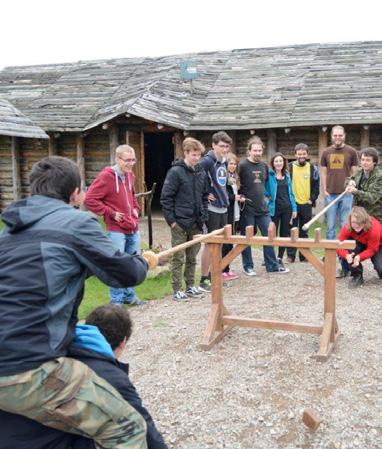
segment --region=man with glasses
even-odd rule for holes
[[[116,150],[115,165],[110,167],[106,167],[101,171],[87,191],[85,202],[86,207],[97,215],[103,217],[109,236],[113,243],[120,251],[133,255],[140,253],[140,237],[138,229],[139,215],[139,206],[135,196],[134,184],[135,182],[135,176],[132,170],[136,161],[135,151],[130,145],[120,145]],[[135,296],[135,292],[132,287],[126,288],[119,288],[109,287],[110,302],[114,304],[140,305],[144,303]]]
[[[209,179],[208,214],[207,230],[210,232],[223,227],[227,224],[227,214],[229,202],[226,186],[227,182],[227,164],[224,156],[229,152],[232,142],[230,137],[225,131],[219,131],[212,136],[212,149],[203,157],[199,163],[202,168],[206,171]],[[201,256],[201,278],[199,287],[201,291],[211,292],[210,273],[211,256],[206,244],[204,246]]]

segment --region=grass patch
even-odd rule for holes
[[[79,310],[79,319],[84,319],[92,310],[101,305],[109,303],[109,296],[108,287],[96,278],[93,276],[86,281],[85,288],[85,294]],[[140,299],[147,300],[152,300],[162,298],[168,295],[172,292],[170,276],[170,272],[167,272],[155,277],[147,277],[145,281],[135,288],[136,294]]]

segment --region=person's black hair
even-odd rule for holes
[[[47,157],[35,163],[32,168],[30,176],[31,195],[40,195],[59,199],[67,203],[69,203],[72,194],[76,188],[81,189],[81,178],[79,169],[75,163],[69,159],[58,156],[50,156],[52,157]]]
[[[128,310],[118,305],[109,304],[100,306],[93,310],[86,318],[86,324],[97,326],[100,331],[111,346],[113,350],[118,347],[126,336],[128,340],[132,333],[132,322]]]
[[[378,164],[379,158],[379,154],[377,150],[373,147],[366,147],[368,148],[364,148],[361,152],[361,156],[370,157],[372,158],[374,163],[377,164]]]

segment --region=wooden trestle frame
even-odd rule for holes
[[[336,249],[340,247],[344,249],[354,249],[355,241],[321,240],[321,228],[315,228],[315,239],[298,238],[298,228],[291,229],[291,238],[275,238],[275,226],[271,223],[267,237],[254,237],[253,225],[247,227],[245,236],[232,235],[231,226],[227,225],[221,235],[210,237],[204,241],[210,247],[212,264],[211,269],[212,293],[212,303],[208,321],[200,348],[207,350],[214,346],[219,341],[235,326],[268,329],[275,329],[294,332],[320,334],[320,344],[317,359],[326,360],[334,347],[339,331],[336,315],[335,289],[336,283]],[[324,321],[322,326],[292,322],[254,319],[231,315],[223,303],[222,270],[236,258],[248,245],[263,245],[290,247],[296,247],[324,278]],[[325,257],[323,262],[310,251],[315,248],[325,248]],[[223,258],[221,248],[224,243],[230,243],[236,246]]]

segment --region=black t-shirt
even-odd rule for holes
[[[264,186],[268,176],[268,169],[265,163],[261,161],[256,163],[252,162],[246,158],[239,163],[240,193],[250,200],[245,202],[245,206],[242,215],[265,215],[269,213],[264,194]]]
[[[287,181],[285,176],[283,179],[277,179],[277,191],[275,209],[279,211],[287,209],[291,207],[290,201]]]

